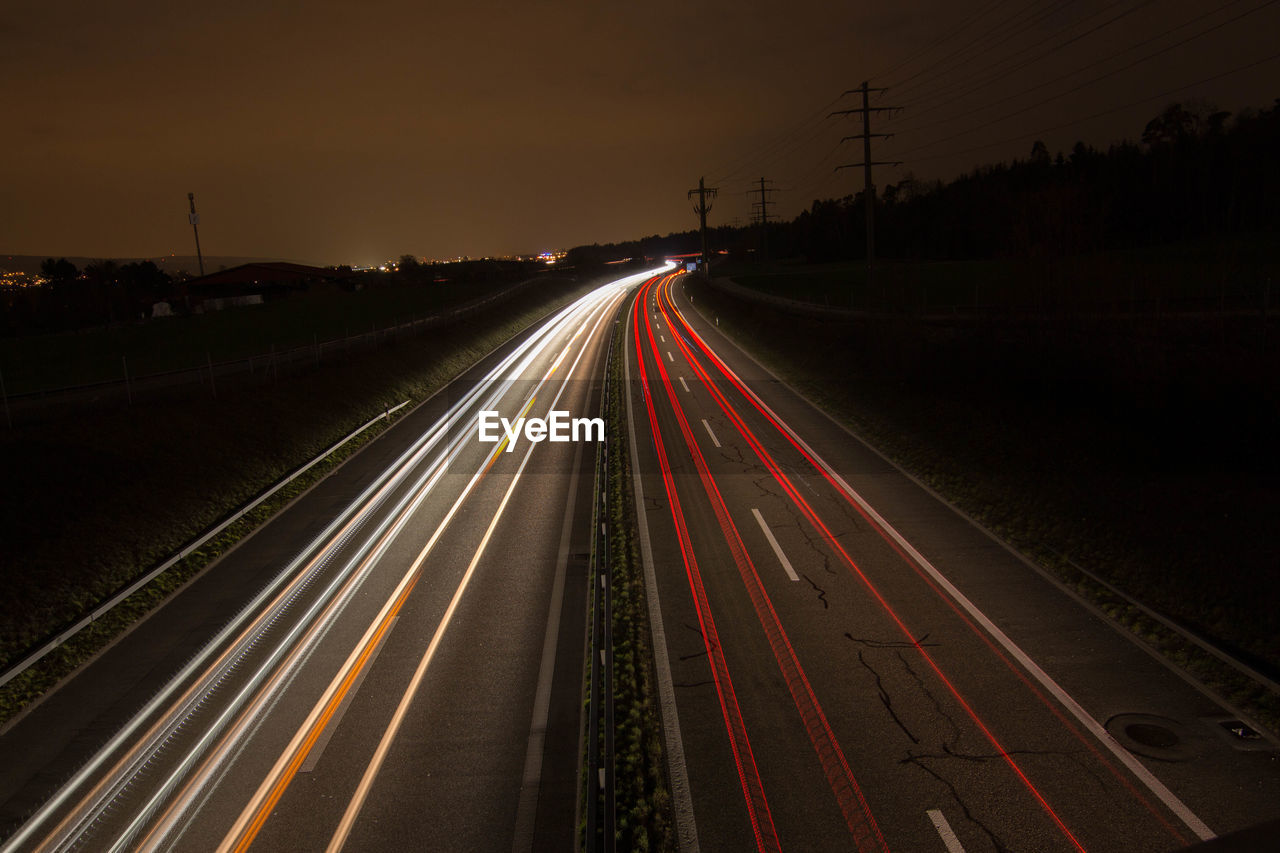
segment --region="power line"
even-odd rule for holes
[[[1002,67],[1003,62],[1016,61],[1017,57],[1036,50],[1045,43],[1057,38],[1060,34],[1053,34],[1025,48],[987,65],[972,74],[961,78],[915,101],[909,101],[908,106],[916,107],[942,100],[954,101],[1041,60],[1095,33],[1154,2],[1153,0],[1144,1],[1073,37],[1044,51],[1036,53],[1032,58],[1012,67]],[[987,72],[992,73],[965,89],[967,84]],[[1086,21],[1100,14],[1096,13],[1081,20]],[[1242,0],[1231,0],[1230,5]]]
[[[1262,9],[1275,4],[1280,0],[1266,0],[1266,1],[1234,17],[1198,32],[1186,38],[1148,54],[1127,64],[1085,81],[1062,92],[1039,100],[1035,103],[987,121],[981,125],[962,130],[948,136],[898,152],[902,155],[936,146],[1000,123],[1072,94],[1125,71],[1220,29]]]
[[[838,96],[792,125],[766,143],[758,147],[732,163],[731,167],[716,173],[712,179],[714,183],[722,184],[732,177],[758,165],[759,158],[766,156],[780,146],[786,145],[795,135],[809,132],[826,121],[826,114],[843,96]],[[815,126],[814,119],[820,119]]]
[[[816,188],[829,184],[834,174],[833,170],[829,166],[835,155],[844,144],[844,140],[840,140],[833,145],[821,159],[816,162],[813,168],[806,172],[795,182],[795,186],[786,189],[794,198],[802,198]]]
[[[1126,53],[1136,50],[1201,20],[1214,15],[1243,0],[1229,0],[1231,1],[1209,12],[1204,13],[1135,44],[1129,46],[1106,57],[1096,60],[1053,79],[1041,83],[995,101],[989,102],[972,110],[922,124],[899,129],[898,133],[908,133],[957,120],[971,115],[976,111],[985,110],[1054,84],[1064,81],[1081,72],[1108,62]],[[1021,69],[1026,64],[1001,72],[1006,74]],[[955,97],[962,97],[978,87],[961,93]]]
[[[912,75],[892,85],[901,94],[930,84],[945,72],[945,64],[971,51],[978,50],[987,42],[993,39],[1009,40],[1067,5],[1065,2],[1050,4],[1050,8],[1034,11],[1039,2],[1034,2],[1018,12],[997,23],[993,27]],[[1032,17],[1031,21],[1017,21],[1029,12]],[[944,66],[943,70],[936,70],[940,66]]]
[[[1189,89],[1249,70],[1280,58],[1279,52],[1247,64],[1214,75],[1200,80],[1111,108],[1032,132],[1004,138],[996,141],[959,150],[917,158],[913,158],[913,162],[924,162],[950,156],[972,153],[1016,141],[1041,137],[1056,131],[1170,96]]]
[[[1002,5],[1009,0],[994,0],[977,12],[962,21],[959,26],[949,29],[941,36],[887,71],[871,76],[870,80],[879,80],[890,76],[921,57],[928,54],[936,47],[950,39],[956,37],[970,25],[974,23],[993,9]]]

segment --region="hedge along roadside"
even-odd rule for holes
[[[675,809],[667,774],[661,705],[657,687],[654,640],[650,625],[646,581],[641,558],[625,394],[630,393],[624,370],[627,313],[624,306],[619,315],[619,325],[624,333],[613,336],[605,414],[607,441],[609,449],[605,479],[611,597],[613,664],[616,836],[617,849],[667,851],[678,849]]]
[[[0,676],[0,687],[23,673],[45,656],[71,639],[87,626],[101,619],[122,602],[167,570],[180,562],[301,476],[381,420],[390,420],[391,415],[413,402],[407,400],[387,409],[279,481],[265,492],[195,540],[191,542],[162,563],[143,575],[77,622],[57,635]]]

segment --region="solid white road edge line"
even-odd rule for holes
[[[963,594],[928,560],[891,525],[779,416],[721,359],[721,365],[774,420],[808,453],[812,456],[843,490],[949,594],[976,621],[1047,690],[1201,840],[1211,840],[1216,834],[1169,789],[1126,749],[1072,697]]]

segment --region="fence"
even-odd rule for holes
[[[121,356],[119,377],[114,379],[13,394],[7,392],[4,374],[0,371],[0,395],[9,428],[18,422],[70,413],[88,407],[131,405],[145,398],[154,398],[177,392],[188,392],[192,386],[203,386],[216,398],[220,387],[224,392],[233,387],[276,380],[282,375],[315,368],[356,352],[369,351],[393,341],[414,336],[426,331],[458,323],[522,292],[530,285],[545,279],[534,278],[443,312],[338,338],[278,349],[273,346],[268,351],[242,358],[216,361],[206,354],[204,363],[184,368],[137,375],[132,374],[127,357]]]

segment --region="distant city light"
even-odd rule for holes
[[[39,275],[20,272],[12,272],[0,270],[0,289],[15,289],[33,287],[39,287],[47,283],[46,279]]]

